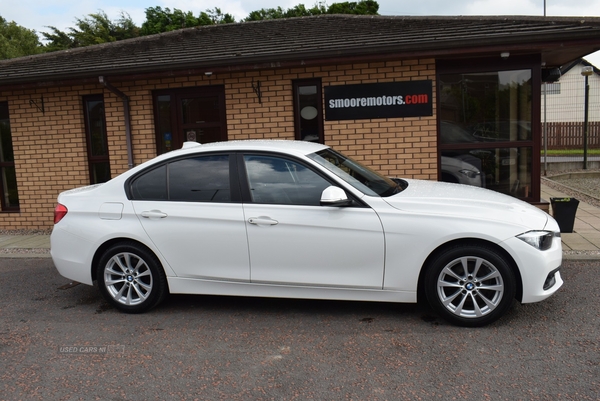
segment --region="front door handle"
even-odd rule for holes
[[[253,217],[248,219],[248,223],[255,225],[277,225],[278,223],[279,222],[268,217],[262,216],[258,217]]]
[[[145,218],[155,219],[159,219],[166,218],[168,215],[166,213],[162,212],[159,210],[152,210],[148,211],[142,211],[141,216]]]

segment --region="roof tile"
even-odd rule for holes
[[[590,40],[600,47],[600,18],[529,17],[428,17],[324,15],[318,16],[198,27],[81,48],[0,61],[0,84],[9,84],[62,79],[92,77],[99,75],[143,73],[192,68],[211,68],[271,62],[285,62],[328,58],[333,56],[341,58],[390,53],[445,50],[449,49],[504,44],[547,42],[562,40]]]

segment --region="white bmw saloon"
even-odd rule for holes
[[[393,302],[415,302],[422,295],[439,315],[456,325],[483,326],[501,317],[516,299],[523,304],[541,301],[555,293],[563,283],[559,271],[562,259],[560,231],[555,219],[535,207],[511,197],[474,186],[426,181],[387,178],[324,145],[306,142],[262,140],[201,144],[187,142],[183,148],[154,158],[105,183],[64,192],[59,195],[51,241],[51,256],[60,274],[71,280],[98,287],[108,302],[123,312],[140,313],[156,306],[169,294],[193,294]]]

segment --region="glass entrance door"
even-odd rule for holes
[[[498,70],[496,65],[491,65],[481,71],[470,71],[472,66],[441,67],[438,76],[438,97],[440,168],[440,180],[483,187],[507,194],[528,201],[539,201],[539,180],[533,180],[539,168],[539,159],[535,156],[539,149],[539,115],[533,112],[539,109],[533,101],[536,97],[534,81],[533,66],[514,64],[520,68]]]
[[[193,141],[203,143],[215,142],[221,140],[221,129],[219,96],[203,96],[178,96],[178,106],[181,113],[180,128],[182,131],[183,141]]]
[[[161,154],[179,148],[187,141],[192,141],[200,143],[206,143],[227,140],[224,87],[220,86],[188,88],[180,90],[167,90],[155,92],[154,97],[156,124],[157,153]]]

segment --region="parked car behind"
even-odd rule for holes
[[[479,187],[484,187],[483,182],[483,176],[479,168],[472,164],[460,159],[461,158],[455,157],[441,156],[441,172],[442,174],[441,179],[443,182],[458,183],[467,185],[471,185]],[[479,159],[474,158],[476,163]]]

